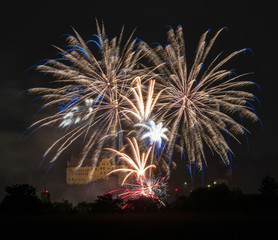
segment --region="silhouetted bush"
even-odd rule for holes
[[[266,175],[262,180],[261,184],[259,188],[259,193],[251,194],[245,194],[238,188],[230,190],[227,185],[223,184],[219,185],[214,185],[209,188],[198,188],[192,191],[189,196],[180,196],[173,202],[165,207],[161,208],[159,201],[151,198],[143,197],[125,202],[118,198],[113,197],[110,193],[98,197],[93,203],[81,202],[75,207],[67,199],[60,202],[43,202],[36,196],[36,188],[27,184],[15,185],[9,186],[5,188],[7,194],[2,201],[0,205],[0,213],[23,214],[60,214],[83,213],[112,213],[123,212],[122,209],[126,212],[135,212],[152,213],[160,210],[182,212],[186,211],[197,212],[223,212],[227,211],[250,212],[268,211],[269,212],[278,212],[278,183],[272,178]]]
[[[156,212],[160,211],[161,207],[158,201],[158,200],[151,198],[141,196],[140,198],[126,202],[124,206],[126,211],[142,212],[147,213]]]
[[[230,210],[233,208],[232,203],[231,192],[225,184],[220,184],[222,185],[218,185],[208,188],[202,189],[198,189],[195,191],[193,191],[190,197],[190,203],[192,206],[193,210],[219,211]]]
[[[260,210],[269,211],[278,211],[278,184],[275,180],[275,179],[267,175],[262,179],[259,189],[258,189],[261,194],[260,199],[261,204],[260,209]]]
[[[262,179],[261,184],[261,185],[258,190],[264,197],[269,198],[277,198],[278,190],[278,184],[275,180],[275,179],[267,175]]]
[[[56,202],[52,203],[52,213],[65,214],[71,213],[75,213],[77,211],[74,208],[72,203],[67,200],[63,200],[60,202]]]
[[[121,206],[122,202],[121,200],[117,198],[113,198],[111,194],[104,194],[106,195],[98,196],[98,197],[92,205],[92,212],[97,213],[110,213],[117,212],[121,211]]]
[[[199,211],[203,212],[218,211],[224,212],[225,211],[251,212],[262,211],[278,211],[278,199],[276,189],[276,183],[267,178],[262,179],[261,194],[245,194],[238,188],[230,190],[226,184],[216,185],[209,188],[198,188],[192,191],[189,196],[181,196],[169,206],[169,210],[174,211]]]
[[[79,213],[91,213],[93,210],[93,203],[81,202],[80,203],[79,202],[75,208],[75,210]]]
[[[198,188],[192,191],[188,197],[184,196],[180,196],[171,206],[171,210],[188,211],[226,211],[234,209],[234,203],[233,192],[229,190],[229,188],[224,184],[216,185],[209,188]]]
[[[23,214],[29,214],[42,213],[43,211],[43,204],[37,196],[36,193],[36,188],[27,184],[21,184],[19,185],[15,184],[17,185],[7,186],[5,189],[6,193],[7,193],[3,200],[2,200],[0,209],[2,213]]]

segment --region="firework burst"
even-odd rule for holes
[[[164,180],[164,178],[159,178],[157,179],[153,179],[145,181],[140,181],[135,184],[128,184],[124,190],[119,190],[123,192],[118,195],[122,200],[126,200],[126,202],[123,207],[123,209],[129,206],[129,201],[131,200],[133,201],[142,198],[147,198],[152,199],[154,203],[157,203],[157,207],[160,208],[161,206],[165,206],[165,202],[167,195],[167,185]]]
[[[142,42],[141,46],[150,60],[155,65],[154,78],[165,86],[164,96],[160,116],[167,124],[172,133],[169,138],[168,151],[172,153],[177,138],[179,140],[181,148],[185,150],[188,160],[190,164],[197,164],[200,170],[206,162],[204,150],[205,145],[218,154],[226,165],[230,165],[228,154],[231,151],[224,136],[228,134],[238,141],[237,135],[246,134],[246,129],[233,118],[236,113],[240,114],[240,118],[244,117],[255,121],[259,120],[248,103],[255,100],[255,96],[241,88],[255,84],[250,81],[240,80],[245,74],[231,77],[233,71],[222,69],[224,64],[237,55],[247,50],[246,48],[232,53],[223,59],[218,61],[220,54],[211,62],[205,70],[203,66],[207,57],[216,39],[222,30],[218,31],[207,44],[206,38],[209,32],[205,32],[202,36],[197,47],[195,58],[191,68],[189,68],[186,60],[185,47],[182,28],[180,25],[176,31],[170,29],[167,34],[168,44],[165,48],[160,45],[153,49]]]
[[[84,136],[86,143],[82,151],[82,156],[78,166],[79,168],[87,156],[92,153],[91,157],[95,166],[106,139],[116,137],[118,141],[113,141],[114,147],[122,145],[122,125],[124,120],[123,116],[126,104],[125,98],[129,96],[131,83],[136,76],[140,75],[141,70],[136,68],[137,63],[140,55],[140,51],[135,51],[135,40],[131,40],[132,34],[124,45],[122,42],[123,30],[122,30],[119,38],[114,38],[110,41],[107,37],[103,25],[100,27],[97,23],[97,32],[99,33],[92,36],[97,40],[90,40],[85,42],[75,30],[76,37],[70,35],[66,38],[69,44],[66,50],[58,48],[60,52],[61,57],[56,59],[50,60],[43,64],[36,66],[38,70],[45,73],[51,74],[58,79],[59,86],[55,88],[32,88],[28,92],[42,95],[42,99],[48,101],[41,109],[53,106],[57,106],[58,112],[39,120],[30,126],[28,130],[33,131],[42,127],[57,124],[61,127],[67,127],[68,131],[55,141],[45,153],[44,158],[54,147],[58,147],[58,150],[51,160],[53,162],[74,142]],[[89,48],[89,44],[95,44],[99,49],[100,58],[98,59],[93,55]]]
[[[93,35],[93,39],[85,42],[75,30],[75,36],[68,35],[67,40],[68,44],[65,49],[57,48],[60,52],[60,57],[36,66],[39,71],[53,75],[57,79],[53,88],[33,88],[28,91],[40,95],[46,102],[41,109],[51,108],[56,110],[31,125],[26,132],[32,133],[40,128],[53,125],[65,130],[61,136],[48,148],[44,155],[43,160],[50,152],[54,152],[50,162],[55,162],[58,157],[75,142],[82,137],[84,144],[77,168],[81,167],[86,157],[92,159],[93,170],[105,145],[109,144],[109,148],[113,161],[117,155],[120,161],[124,163],[126,167],[115,169],[109,173],[122,172],[127,173],[122,182],[125,188],[119,196],[124,199],[137,199],[141,197],[146,197],[160,201],[166,190],[165,180],[170,177],[171,158],[177,142],[180,149],[186,153],[189,164],[196,164],[201,170],[206,163],[205,152],[205,146],[218,154],[226,165],[230,165],[228,155],[231,151],[225,136],[231,136],[239,142],[238,136],[246,134],[247,130],[243,125],[235,120],[235,115],[255,121],[261,121],[254,112],[251,102],[257,98],[251,93],[242,89],[255,83],[241,79],[247,74],[233,76],[232,71],[223,69],[224,64],[247,49],[236,51],[221,59],[220,53],[211,63],[207,63],[206,59],[215,41],[222,30],[218,31],[207,43],[208,31],[202,35],[196,50],[196,55],[190,68],[187,62],[182,27],[178,27],[175,32],[172,28],[167,33],[168,45],[152,48],[141,40],[139,45],[136,39],[132,39],[132,34],[124,44],[123,39],[123,28],[119,36],[110,40],[106,37],[104,26],[97,23],[97,34]],[[99,50],[97,59],[90,49],[91,44]],[[154,149],[159,149],[163,146],[164,152],[157,157]],[[132,153],[132,157],[122,151],[129,147]],[[142,63],[141,58],[147,58],[148,66]],[[163,176],[158,179],[156,170]],[[135,137],[125,138],[135,133]],[[143,141],[148,141],[147,145],[142,145]]]
[[[147,152],[143,152],[141,155],[137,140],[133,137],[131,141],[128,137],[127,139],[132,152],[132,157],[122,152],[112,149],[106,149],[113,152],[120,156],[120,160],[128,166],[124,168],[119,168],[111,171],[108,175],[117,172],[126,172],[127,174],[124,178],[122,182],[123,189],[114,190],[113,193],[118,192],[122,192],[117,196],[121,199],[128,202],[123,206],[123,209],[129,205],[129,201],[139,199],[142,197],[151,199],[158,202],[158,206],[165,205],[162,199],[166,198],[166,184],[163,180],[165,178],[156,179],[152,178],[151,174],[147,174],[147,171],[150,171],[157,166],[147,163],[150,162],[150,158],[149,158],[152,147],[148,148]],[[136,176],[131,181],[135,183],[126,183],[127,179],[132,176]]]
[[[160,149],[163,141],[163,139],[167,141],[168,139],[167,135],[164,133],[169,131],[167,130],[169,129],[162,127],[162,122],[160,122],[157,124],[152,120],[148,120],[145,124],[139,123],[135,124],[136,127],[141,127],[147,131],[145,131],[142,133],[141,140],[145,139],[149,139],[150,141],[150,145],[154,145],[156,147]]]
[[[122,186],[130,175],[135,174],[136,176],[137,181],[141,182],[142,181],[144,182],[146,178],[146,174],[147,170],[152,168],[156,168],[156,166],[152,164],[148,165],[148,163],[147,163],[152,147],[150,147],[147,151],[147,152],[140,153],[140,150],[136,139],[134,137],[131,141],[128,137],[127,139],[128,141],[132,151],[133,157],[131,157],[126,154],[116,150],[109,148],[107,149],[115,153],[120,156],[120,159],[124,161],[130,167],[124,168],[116,169],[110,172],[109,174],[120,171],[124,172],[128,172],[128,173],[122,182]]]
[[[143,91],[144,85],[142,84],[141,77],[136,77],[134,80],[135,84],[136,82],[136,87],[132,87],[131,89],[134,98],[129,99],[129,97],[127,96],[123,96],[125,99],[127,103],[128,107],[124,110],[126,114],[134,117],[136,123],[146,123],[151,117],[155,118],[157,110],[155,112],[154,110],[155,106],[157,108],[158,102],[159,99],[163,91],[163,90],[159,91],[155,97],[154,89],[155,91],[155,80],[150,80],[150,81],[147,92]],[[147,95],[147,97],[144,96]]]

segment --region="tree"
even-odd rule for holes
[[[135,212],[142,212],[147,213],[156,212],[160,211],[159,202],[158,200],[143,196],[137,199],[128,201],[126,204],[127,207],[124,209],[129,210],[131,210]]]
[[[53,205],[53,211],[56,213],[64,213],[62,214],[68,213],[72,213],[74,212],[73,205],[72,203],[67,200],[64,199],[60,202],[55,202],[51,205]]]
[[[80,202],[80,204],[79,202],[75,208],[78,213],[88,213],[92,212],[92,210],[93,204],[91,203],[84,202]]]
[[[8,213],[17,213],[32,214],[41,212],[42,208],[42,203],[36,194],[37,191],[36,188],[27,184],[14,184],[16,185],[8,186],[5,189],[5,190],[7,194],[4,198],[1,203],[1,212]]]
[[[112,194],[104,194],[106,195],[98,196],[98,198],[93,204],[93,212],[103,213],[107,213],[116,212],[120,211],[121,209],[122,200],[115,198],[112,197]]]
[[[277,192],[278,194],[278,184],[275,180],[275,179],[267,175],[262,179],[260,188],[258,189],[261,194],[265,197],[270,198],[274,198],[278,197]]]
[[[229,190],[228,186],[224,184],[218,184],[209,188],[205,188],[201,187],[196,189],[192,191],[189,197],[183,200],[187,200],[182,202],[181,203],[188,205],[184,207],[184,209],[196,211],[229,211],[233,209],[233,199],[232,194],[233,192]],[[180,206],[181,208],[181,204],[179,204]]]

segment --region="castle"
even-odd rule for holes
[[[105,158],[101,159],[95,167],[93,167],[91,163],[90,164],[88,160],[85,160],[83,166],[77,169],[76,167],[77,159],[73,158],[70,159],[72,160],[67,162],[66,175],[66,183],[69,184],[81,185],[86,184],[99,180],[108,180],[114,175],[118,176],[116,178],[118,182],[124,177],[122,172],[117,172],[113,174],[109,175],[107,174],[109,173],[113,170],[120,167],[120,166],[113,165],[109,159]]]

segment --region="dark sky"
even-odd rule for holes
[[[59,134],[55,129],[41,130],[25,140],[19,137],[35,119],[34,115],[40,106],[39,102],[29,103],[34,98],[25,94],[16,96],[20,92],[28,88],[46,85],[50,78],[33,70],[25,71],[43,59],[55,58],[56,50],[50,45],[66,46],[64,34],[73,34],[72,26],[76,29],[84,39],[89,39],[92,34],[96,33],[95,18],[104,21],[108,37],[112,38],[120,33],[121,27],[125,24],[125,32],[127,37],[136,27],[135,36],[149,43],[154,42],[166,43],[167,24],[176,27],[181,24],[184,30],[186,46],[189,53],[193,53],[200,36],[208,29],[213,33],[223,27],[227,27],[229,31],[224,31],[217,41],[211,53],[214,57],[221,51],[227,53],[247,47],[253,49],[254,55],[248,53],[237,58],[230,63],[237,73],[252,72],[251,80],[261,85],[261,91],[257,88],[251,89],[260,100],[261,104],[255,104],[257,113],[263,123],[263,129],[258,122],[253,124],[246,123],[247,128],[252,132],[248,134],[249,146],[242,137],[242,144],[230,143],[234,152],[232,174],[230,180],[233,186],[238,186],[246,192],[256,192],[262,176],[268,174],[277,179],[278,162],[276,113],[277,109],[277,30],[277,19],[276,6],[272,5],[272,1],[215,1],[223,3],[217,4],[212,1],[173,1],[148,4],[135,1],[127,5],[123,2],[112,1],[28,1],[10,2],[1,6],[1,52],[0,56],[1,86],[0,90],[1,94],[0,157],[0,199],[4,194],[4,187],[16,183],[28,183],[36,186],[41,192],[45,185],[52,191],[55,199],[68,198],[73,199],[73,194],[82,196],[85,190],[65,186],[65,172],[66,160],[58,162],[45,177],[44,173],[48,166],[46,161],[38,171],[37,168],[44,152],[51,143]],[[218,156],[210,161],[205,172],[205,178],[207,182],[214,178],[221,177],[226,170],[218,162]],[[179,169],[173,173],[181,183],[188,178],[188,173],[181,163]],[[76,154],[72,151],[67,156]]]

